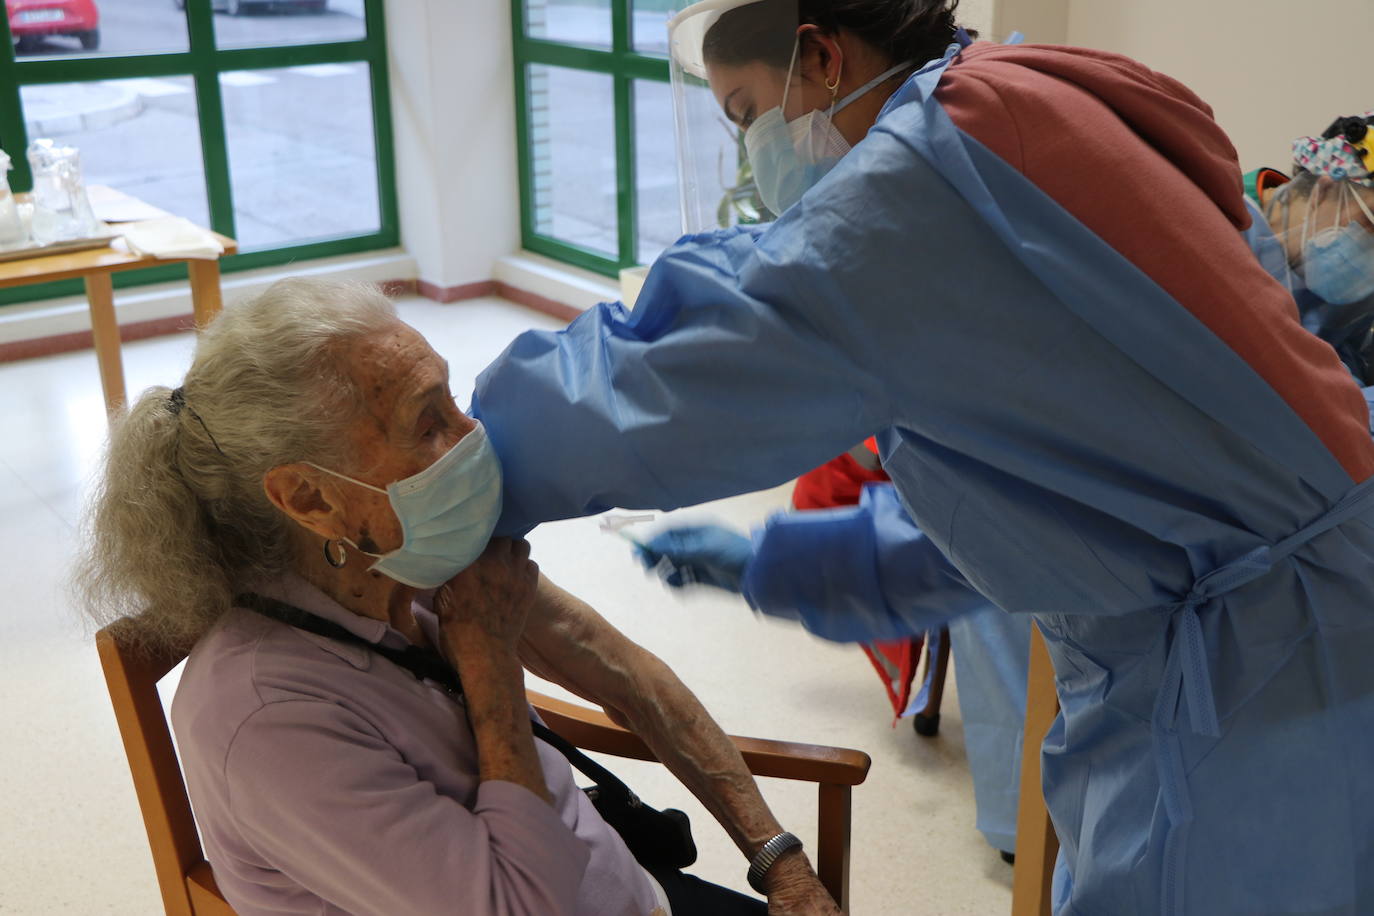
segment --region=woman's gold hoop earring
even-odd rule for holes
[[[833,84],[827,79],[824,83],[826,89],[832,92],[832,97],[837,94],[839,83],[840,85],[840,77],[837,73]]]
[[[344,567],[347,559],[342,540],[326,540],[323,545],[325,558],[331,567],[338,569]],[[332,544],[336,545],[337,553],[337,557],[331,553],[330,546]]]

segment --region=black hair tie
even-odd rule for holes
[[[204,421],[196,411],[188,406],[186,402],[183,388],[179,387],[170,392],[168,399],[168,409],[174,415],[179,415],[184,407],[190,415],[202,428],[217,452],[223,457],[227,457]]]

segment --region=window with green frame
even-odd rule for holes
[[[512,0],[523,245],[529,250],[611,276],[624,267],[649,262],[681,234],[673,120],[669,82],[666,25],[674,0]]]
[[[241,252],[225,260],[224,269],[231,271],[392,246],[399,240],[382,0],[28,0],[9,3],[0,23],[0,147],[12,155],[11,187],[20,192],[32,186],[24,151],[33,140],[45,137],[80,149],[86,184],[106,184],[238,240]],[[79,280],[0,291],[0,304],[81,292]],[[184,277],[184,266],[114,274],[117,287]]]

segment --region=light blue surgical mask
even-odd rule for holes
[[[1374,234],[1352,219],[1343,227],[1333,226],[1307,239],[1304,231],[1302,272],[1305,283],[1312,292],[1331,305],[1349,305],[1374,295]],[[1350,194],[1368,219],[1374,224],[1374,216],[1357,192],[1350,190]]]
[[[776,215],[780,215],[798,201],[806,191],[819,181],[852,148],[832,123],[833,116],[880,84],[913,64],[909,61],[890,68],[838,101],[833,102],[827,111],[813,110],[789,122],[783,116],[797,55],[795,44],[781,105],[765,112],[756,119],[745,132],[744,143],[760,198],[765,206]]]
[[[384,489],[309,462],[317,469],[386,495],[405,535],[402,546],[381,556],[364,550],[352,541],[344,539],[361,552],[377,558],[371,569],[406,585],[424,589],[438,588],[475,561],[485,548],[502,511],[502,469],[484,428],[480,422],[432,465],[417,474],[392,483]]]

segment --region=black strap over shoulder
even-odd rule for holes
[[[365,648],[413,674],[419,680],[430,680],[440,685],[455,699],[462,696],[463,690],[458,672],[435,650],[410,645],[400,650],[372,643],[338,624],[284,602],[254,593],[244,593],[235,597],[234,604],[299,629],[339,642]],[[570,764],[596,783],[596,791],[603,795],[621,796],[633,806],[639,806],[639,800],[631,790],[613,774],[560,736],[537,721],[532,720],[531,725],[535,736],[556,749],[566,757]]]

